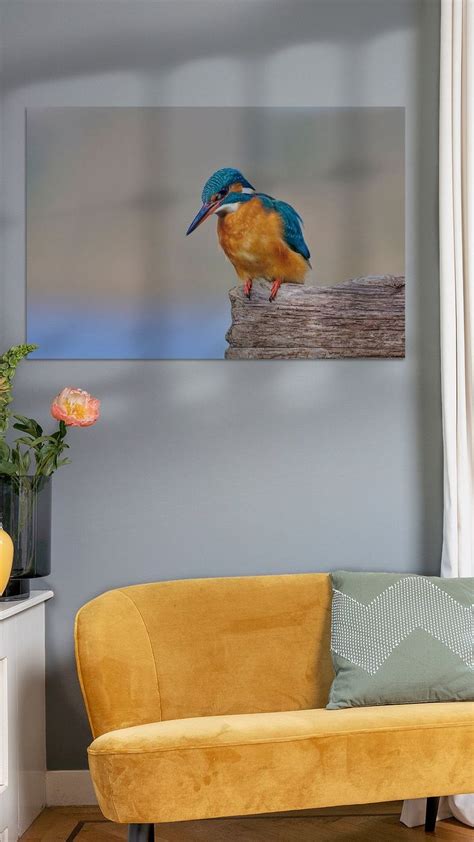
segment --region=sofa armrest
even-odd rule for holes
[[[136,605],[123,590],[114,590],[99,596],[81,608],[76,616],[75,631],[75,650],[80,685],[94,738],[109,731],[161,720],[161,704],[155,660],[147,628]]]

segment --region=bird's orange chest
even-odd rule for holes
[[[218,237],[221,246],[228,257],[237,269],[247,272],[257,269],[267,262],[270,253],[281,239],[281,221],[276,213],[265,209],[259,199],[254,199],[241,205],[237,211],[218,218]]]

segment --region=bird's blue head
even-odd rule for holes
[[[202,191],[202,206],[186,232],[187,235],[193,231],[212,214],[216,212],[230,192],[253,192],[254,188],[247,180],[239,170],[232,168],[223,168],[218,170],[207,180]]]

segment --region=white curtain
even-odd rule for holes
[[[444,512],[441,575],[447,577],[474,577],[474,390],[473,385],[474,309],[474,0],[442,0],[441,11],[440,111],[440,273],[442,401],[444,464]],[[451,814],[463,822],[474,827],[474,794],[468,795],[454,795],[441,799],[439,819]],[[425,800],[405,802],[400,819],[410,827],[424,822]]]

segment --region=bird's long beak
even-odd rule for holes
[[[216,201],[211,203],[204,203],[187,230],[186,235],[188,235],[191,233],[214,212],[221,203],[221,201]]]

